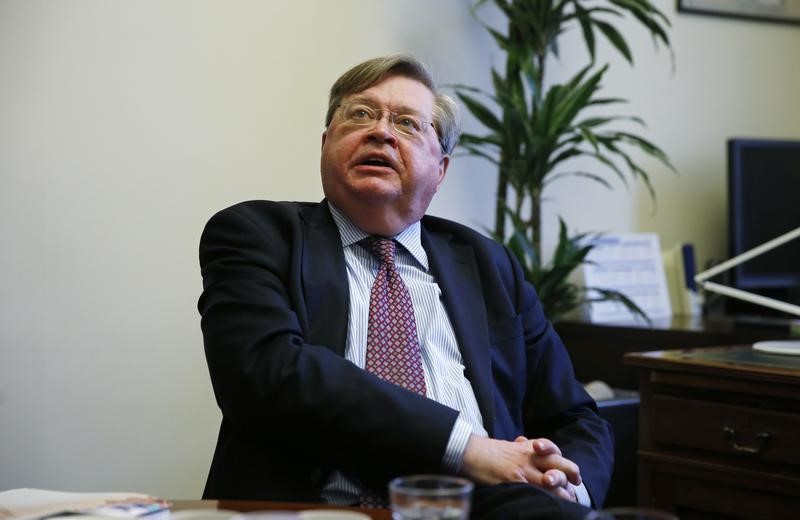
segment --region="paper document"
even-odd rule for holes
[[[27,488],[0,491],[0,520],[28,520],[53,516],[61,514],[79,513],[120,518],[134,518],[168,511],[169,502],[144,494],[134,493],[76,493]]]

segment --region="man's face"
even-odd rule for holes
[[[326,197],[366,232],[386,235],[395,234],[422,217],[444,177],[450,158],[441,152],[436,132],[429,124],[425,132],[415,137],[399,133],[392,127],[391,118],[387,111],[399,114],[412,114],[425,121],[432,121],[434,97],[431,91],[420,82],[403,76],[391,76],[363,91],[346,97],[341,104],[361,103],[384,112],[373,124],[362,126],[351,124],[343,119],[341,107],[336,111],[328,128],[322,137],[321,172],[323,189]]]

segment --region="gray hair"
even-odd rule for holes
[[[403,76],[418,81],[427,87],[434,95],[433,124],[437,133],[442,153],[449,154],[453,151],[460,134],[460,122],[458,106],[452,98],[437,91],[431,74],[422,62],[410,55],[396,54],[368,60],[353,67],[338,78],[331,88],[329,98],[329,104],[325,122],[326,127],[329,126],[336,110],[345,96],[363,91],[391,76]]]

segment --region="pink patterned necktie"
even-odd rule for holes
[[[422,395],[426,395],[426,389],[412,301],[408,290],[396,268],[394,259],[396,247],[395,240],[379,237],[370,237],[364,241],[367,247],[380,262],[376,277],[371,290],[369,310],[366,357],[366,370],[385,380]]]
[[[379,267],[370,294],[366,357],[366,370],[385,380],[422,395],[427,394],[412,302],[408,290],[396,268],[394,259],[396,247],[395,240],[379,237],[371,237],[364,240],[364,244],[379,261]],[[361,495],[361,507],[385,508],[389,505],[385,491],[381,492],[373,489],[364,489]]]

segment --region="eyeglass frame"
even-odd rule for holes
[[[357,101],[349,103],[341,103],[337,104],[337,110],[341,108],[340,115],[343,122],[357,126],[363,126],[365,127],[375,125],[381,118],[367,116],[369,123],[360,123],[345,117],[346,107],[354,105],[361,105],[366,109],[382,114],[386,111],[389,115],[389,123],[394,132],[405,137],[415,138],[426,134],[428,126],[432,127],[437,136],[437,141],[440,145],[440,149],[443,149],[441,141],[438,137],[438,133],[434,124],[434,122],[426,120],[414,114],[406,114],[395,112],[387,108],[377,108],[363,101]],[[396,118],[399,117],[409,117],[419,121],[421,124],[421,129],[419,134],[412,134],[405,132],[396,126]]]

